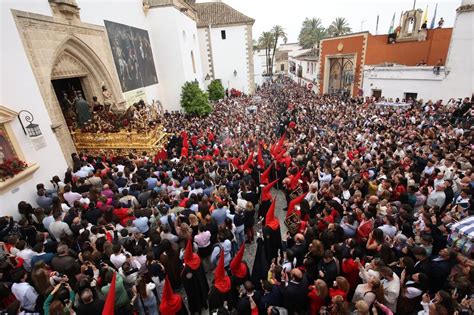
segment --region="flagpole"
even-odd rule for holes
[[[413,10],[415,10],[416,4],[416,0],[414,0],[413,6]]]

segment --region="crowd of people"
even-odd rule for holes
[[[205,117],[194,117],[178,113],[164,113],[160,119],[170,136],[168,146],[154,157],[146,153],[127,156],[72,154],[74,166],[63,175],[36,186],[36,203],[18,202],[18,217],[0,217],[0,308],[7,314],[201,314],[205,312],[227,314],[470,314],[474,311],[472,249],[460,253],[447,241],[452,224],[471,216],[474,181],[472,157],[471,101],[467,99],[449,104],[412,102],[409,108],[376,107],[372,98],[356,99],[316,95],[285,78],[259,88],[255,95],[226,98],[216,103],[212,114]]]

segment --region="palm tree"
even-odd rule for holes
[[[331,24],[328,28],[328,33],[333,37],[343,35],[351,32],[351,29],[346,19],[341,17],[337,17]]]
[[[327,36],[327,32],[325,28],[324,28],[322,24],[321,19],[317,18],[306,18],[303,23],[298,39],[301,46],[305,49],[315,48],[315,45],[319,47],[319,43],[321,39],[325,38]]]
[[[270,57],[270,53],[274,43],[274,37],[272,33],[270,32],[263,32],[260,36],[258,40],[258,44],[261,49],[265,49],[266,63],[266,73],[270,75],[270,68],[271,62]]]
[[[282,38],[285,44],[287,41],[287,35],[284,30],[282,26],[278,25],[276,25],[272,28],[271,33],[273,34],[274,38],[274,43],[271,64],[272,65],[271,69],[273,72],[273,67],[276,50],[276,49],[278,42],[279,39]]]

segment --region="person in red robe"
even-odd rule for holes
[[[225,302],[229,303],[232,301],[231,286],[231,279],[226,273],[224,266],[224,253],[223,249],[221,249],[217,266],[214,272],[214,283],[211,288],[209,292],[209,307],[211,312],[224,306]]]
[[[179,294],[175,294],[172,289],[168,276],[166,276],[164,287],[162,295],[161,302],[159,308],[161,315],[187,315],[188,313],[186,307],[184,302],[183,304],[182,298]]]

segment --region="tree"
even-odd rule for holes
[[[270,32],[263,32],[260,36],[258,42],[258,44],[261,49],[265,49],[266,63],[266,73],[269,74],[271,73],[270,67],[271,65],[270,55],[273,45],[274,41],[274,37],[272,33]]]
[[[301,46],[305,49],[310,49],[315,47],[315,45],[319,48],[319,43],[321,39],[325,38],[327,36],[327,32],[325,28],[324,28],[322,24],[321,19],[317,18],[306,18],[303,23],[298,39]]]
[[[224,98],[225,94],[225,90],[222,84],[220,79],[215,79],[210,83],[208,87],[208,91],[209,99],[215,101],[219,100]]]
[[[189,81],[184,84],[182,88],[181,99],[181,105],[184,109],[186,113],[191,114],[199,115],[200,116],[208,114],[212,112],[212,108],[209,102],[208,95],[203,91],[199,88],[199,84],[196,81],[190,82]]]
[[[273,71],[273,67],[276,51],[276,49],[278,42],[279,39],[282,38],[285,44],[287,41],[287,35],[284,30],[282,26],[278,25],[276,25],[272,28],[271,32],[273,35],[274,39],[274,43],[272,56],[271,63],[271,71]]]
[[[331,37],[339,36],[342,35],[347,34],[351,32],[351,29],[346,19],[341,17],[337,17],[331,24],[328,28],[328,32]]]

